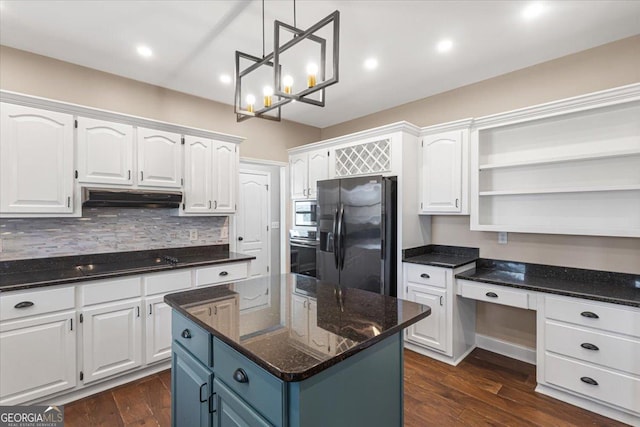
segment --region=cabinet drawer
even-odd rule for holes
[[[573,298],[548,297],[545,297],[545,316],[549,318],[608,331],[640,337],[640,310],[603,303],[584,302]]]
[[[127,278],[110,280],[105,280],[82,285],[81,290],[82,297],[81,300],[83,306],[115,301],[123,299],[135,298],[141,296],[140,281],[140,276],[136,276]]]
[[[636,378],[584,363],[567,359],[563,357],[545,353],[545,380],[548,382],[591,398],[615,405],[636,412],[640,412],[640,380]],[[594,380],[598,385],[588,384],[585,380]]]
[[[529,294],[525,291],[488,284],[458,280],[458,294],[467,298],[526,309],[533,308],[529,303]]]
[[[210,267],[196,269],[196,286],[204,286],[221,283],[227,283],[246,278],[248,274],[247,262],[243,262],[239,263],[232,263],[219,265]]]
[[[167,293],[189,288],[191,285],[191,272],[188,268],[184,270],[166,273],[159,273],[151,275],[147,275],[143,277],[143,282],[146,296],[156,294]]]
[[[202,328],[180,314],[173,310],[172,315],[172,322],[171,326],[173,339],[178,342],[204,364],[208,366],[213,366],[213,355],[212,338],[210,334]]]
[[[42,288],[39,290],[34,290],[10,292],[3,292],[0,296],[0,320],[6,320],[53,312],[63,310],[75,308],[75,298],[74,287],[65,287],[63,288]]]
[[[214,337],[215,367],[216,377],[240,396],[270,422],[275,425],[283,425],[283,407],[284,383],[218,339]],[[237,370],[242,370],[246,375],[248,382],[240,382],[233,378]]]
[[[545,323],[545,350],[614,369],[628,372],[640,376],[640,341],[616,336],[602,332],[580,328],[572,325],[558,323],[547,319]]]
[[[407,263],[407,277],[408,281],[419,284],[423,284],[437,287],[446,288],[447,283],[446,276],[446,270],[442,268],[415,264]]]

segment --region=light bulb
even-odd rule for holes
[[[249,93],[246,97],[247,109],[248,112],[254,112],[254,106],[256,99],[254,95],[250,94]]]
[[[282,81],[284,88],[284,93],[289,94],[291,94],[294,81],[292,76],[288,75],[284,76]]]
[[[318,70],[318,66],[314,63],[309,63],[307,67],[307,75],[308,73],[307,79],[308,87],[310,88],[315,86],[316,84],[316,77]]]
[[[264,107],[270,107],[272,102],[273,88],[270,86],[265,86],[263,89],[264,103]]]

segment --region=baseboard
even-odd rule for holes
[[[509,357],[532,364],[536,365],[536,349],[522,346],[520,345],[504,341],[499,339],[476,333],[476,346],[483,349]]]
[[[420,354],[448,364],[454,366],[456,366],[474,350],[476,346],[472,346],[465,352],[456,359],[436,351],[430,350],[418,345],[412,343],[405,340],[404,344],[404,348],[408,349]]]

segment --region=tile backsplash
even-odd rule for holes
[[[175,247],[228,244],[229,217],[184,217],[170,216],[170,209],[116,208],[84,208],[82,218],[44,218],[0,219],[0,236],[2,247],[0,254],[0,261],[98,253],[129,251]],[[197,233],[197,240],[191,240],[189,232],[193,230]]]

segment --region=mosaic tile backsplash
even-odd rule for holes
[[[115,208],[84,208],[82,218],[44,218],[0,219],[0,238],[2,242],[0,261],[98,253],[207,245],[228,244],[229,217],[179,217],[170,215],[171,209]],[[190,230],[197,230],[197,240],[190,240]]]

